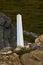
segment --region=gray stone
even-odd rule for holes
[[[2,13],[0,13],[0,25],[4,25],[5,23],[5,27],[9,27],[9,26],[11,23],[11,19],[4,14]]]
[[[16,33],[16,27],[15,29],[13,25],[10,26],[12,26],[11,29],[11,34],[10,43],[11,47],[16,48],[17,44],[16,43],[17,40],[16,39],[17,36],[16,35],[17,31]]]
[[[4,21],[5,22],[3,18],[1,16],[0,19],[0,25],[4,25]]]
[[[4,27],[0,26],[0,48],[1,50],[4,46],[4,42],[3,35],[3,28]]]
[[[14,27],[11,23],[11,19],[4,14],[2,12],[0,15],[0,49],[3,49],[5,47],[9,47],[16,48],[16,32],[14,31],[16,31]]]
[[[5,22],[5,27],[10,27],[11,25],[11,19],[9,17],[5,16],[5,20],[6,24]]]
[[[8,29],[4,28],[4,35],[3,33],[4,37],[4,45],[6,46],[10,46],[10,42],[9,41],[11,36],[10,35],[10,29]]]

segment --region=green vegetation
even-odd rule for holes
[[[22,14],[23,18],[23,27],[26,31],[30,31],[31,33],[31,31],[38,34],[39,35],[43,33],[43,0],[0,0],[0,14],[1,12],[4,13],[11,18],[12,22],[14,25],[15,27],[16,25],[16,16],[18,13]],[[27,39],[27,36],[24,38]]]

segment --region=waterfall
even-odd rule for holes
[[[21,46],[24,47],[24,43],[23,36],[23,32],[22,21],[22,17],[19,13],[17,16],[17,46]]]

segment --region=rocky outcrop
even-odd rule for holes
[[[43,51],[41,50],[34,50],[36,51],[32,51],[27,53],[28,52],[24,53],[23,54],[24,50],[22,53],[22,55],[19,55],[15,53],[17,52],[12,52],[9,54],[0,54],[0,64],[3,65],[43,65]],[[20,53],[17,49],[16,50]],[[21,49],[23,50],[22,47]],[[26,52],[26,49],[25,50]],[[28,49],[28,51],[29,51],[29,50]]]
[[[40,35],[39,37],[35,39],[35,43],[39,43],[39,42],[43,43],[43,35]]]
[[[0,50],[6,47],[9,47],[16,48],[16,32],[14,27],[12,23],[11,24],[11,19],[4,14],[2,13],[0,13]],[[14,45],[14,43],[15,43],[15,44]]]
[[[37,51],[33,51],[29,53],[23,54],[21,57],[21,63],[24,65],[43,65],[43,51],[35,50]]]
[[[16,45],[16,32],[14,26],[11,24],[11,19],[5,15],[1,13],[0,15],[0,65],[43,65],[43,35],[38,36],[37,38],[35,39],[35,43],[32,44],[32,43],[28,43],[26,46],[23,47],[17,47],[17,48],[16,47],[17,45]],[[40,48],[41,50],[39,50]],[[16,48],[16,49],[15,49]]]
[[[43,49],[42,45],[36,45],[39,44],[39,42],[38,43],[33,43],[33,44],[32,43],[28,43],[28,45],[23,47],[18,47],[14,49],[12,47],[6,47],[0,51],[0,63],[1,65],[43,65],[43,50],[42,49]],[[40,44],[43,44],[43,43],[40,42]],[[38,48],[39,47],[39,49]],[[41,47],[41,48],[40,47]],[[42,49],[41,49],[42,48]]]
[[[35,39],[35,45],[36,43],[38,47],[39,46],[42,50],[43,48],[43,34],[39,36]]]
[[[21,65],[19,58],[19,56],[15,53],[13,53],[9,55],[0,55],[0,65]]]

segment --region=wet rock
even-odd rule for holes
[[[23,54],[20,59],[21,59],[21,63],[24,65],[43,65],[43,51],[35,50],[37,51],[31,51],[33,52]]]

